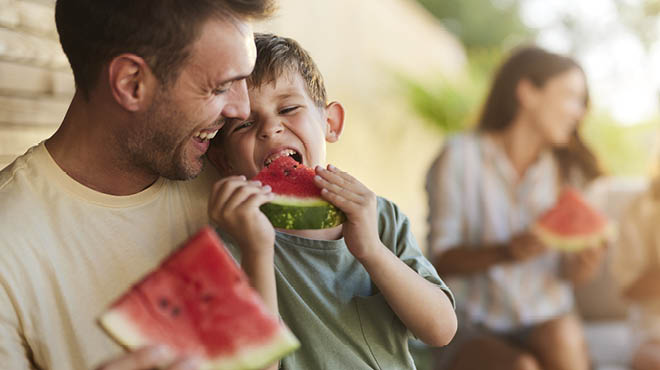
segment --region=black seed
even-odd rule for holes
[[[201,298],[203,302],[210,302],[215,298],[210,294],[203,294]]]
[[[179,307],[174,307],[172,310],[172,314],[174,317],[178,316],[181,312]]]
[[[169,300],[168,302],[167,298],[161,298],[159,302],[159,306],[164,309],[168,307],[169,305]]]

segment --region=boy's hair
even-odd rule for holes
[[[131,53],[142,57],[148,64],[159,81],[166,85],[176,80],[184,62],[189,55],[193,43],[200,35],[202,27],[210,18],[226,18],[230,23],[240,19],[260,19],[269,16],[274,10],[274,0],[198,0],[192,1],[168,0],[57,0],[55,10],[55,19],[60,42],[72,68],[76,85],[86,97],[97,82],[102,66],[114,57],[123,53]]]
[[[322,76],[317,66],[307,51],[302,48],[299,43],[290,38],[282,37],[268,33],[255,33],[255,40],[257,52],[257,57],[255,66],[252,74],[248,77],[247,82],[249,87],[258,87],[268,83],[274,82],[279,77],[287,72],[295,72],[299,73],[304,82],[307,93],[317,106],[322,108],[326,106],[327,101],[326,92]]]

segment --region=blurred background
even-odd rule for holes
[[[575,57],[586,70],[592,104],[583,131],[589,145],[595,150],[613,186],[598,186],[592,198],[598,201],[616,218],[625,201],[611,203],[613,193],[622,193],[622,200],[642,188],[658,166],[658,109],[660,97],[660,0],[318,0],[280,0],[280,10],[272,20],[256,25],[257,30],[274,32],[297,39],[311,54],[324,74],[330,99],[342,102],[347,110],[346,128],[340,142],[328,146],[330,161],[360,179],[374,191],[396,202],[412,220],[413,230],[421,246],[425,250],[427,205],[424,184],[425,173],[448,135],[469,128],[478,113],[495,67],[511,48],[527,42]],[[54,0],[0,0],[0,169],[31,146],[53,134],[62,118],[74,90],[72,74],[57,40],[53,16]],[[592,321],[590,342],[601,357],[600,368],[625,367],[625,356],[611,349],[625,347],[626,334],[620,324],[626,305],[613,293],[605,270],[601,279],[578,296],[584,317]]]

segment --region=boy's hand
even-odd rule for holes
[[[315,182],[322,189],[321,193],[323,198],[342,210],[347,215],[347,220],[343,225],[343,236],[350,251],[360,262],[381,245],[377,227],[377,199],[374,193],[355,178],[331,165],[327,165],[327,170],[317,165]]]
[[[259,206],[275,198],[269,185],[264,186],[258,181],[247,181],[244,176],[231,176],[223,179],[214,184],[208,205],[209,217],[221,228],[230,234],[242,249],[243,253],[257,254],[266,250],[272,250],[275,238],[275,231],[267,217],[260,211]]]

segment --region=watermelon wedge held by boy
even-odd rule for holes
[[[253,180],[258,180],[265,185],[270,185],[276,196],[274,200],[265,204],[260,207],[261,211],[266,215],[274,227],[286,229],[319,229],[335,227],[344,222],[346,218],[344,213],[321,197],[321,189],[314,184],[315,171],[298,162],[290,156],[281,156],[264,168]]]
[[[299,342],[282,322],[267,309],[256,292],[249,284],[246,276],[230,256],[215,232],[206,226],[116,301],[99,319],[100,324],[112,338],[129,349],[155,344],[165,345],[177,355],[192,355],[203,359],[202,369],[213,370],[260,369],[274,362],[299,346]]]
[[[577,251],[589,247],[596,246],[610,237],[612,230],[610,223],[603,215],[584,200],[578,191],[567,186],[562,191],[556,204],[538,219],[533,229],[537,236],[547,245],[565,251]]]

